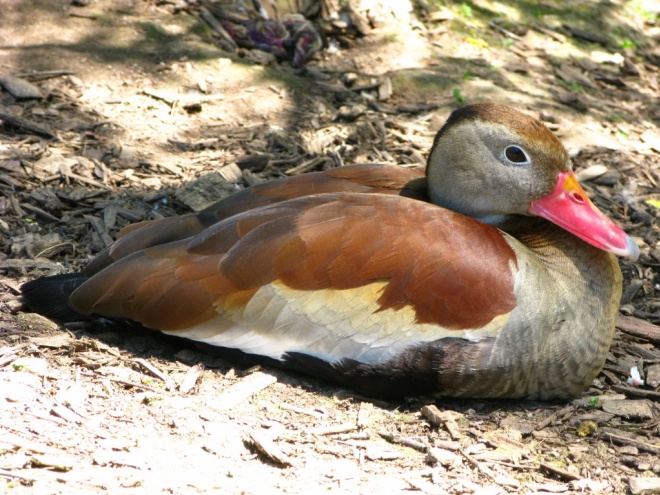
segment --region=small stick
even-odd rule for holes
[[[638,449],[658,455],[660,455],[660,446],[653,445],[637,440],[618,435],[605,431],[600,435],[606,439],[618,444],[632,446],[637,447]]]
[[[14,409],[8,408],[4,408],[0,407],[0,410],[5,411],[12,412],[16,413],[20,415],[29,415],[40,419],[57,423],[63,425],[67,425],[67,422],[62,419],[54,417],[51,417],[31,412],[27,411],[19,411]]]
[[[26,73],[21,73],[16,75],[16,77],[27,79],[40,80],[68,75],[74,75],[76,71],[68,70],[54,70],[50,71],[45,71]]]
[[[389,442],[395,444],[399,444],[413,449],[424,453],[428,451],[428,446],[420,442],[397,434],[386,432],[379,432],[379,435]]]
[[[306,415],[321,419],[323,418],[323,414],[313,410],[286,404],[279,404],[281,409]]]
[[[0,476],[10,477],[23,480],[29,483],[34,483],[35,479],[20,475],[4,469],[0,469]]]
[[[307,430],[306,429],[306,433],[319,436],[329,435],[349,432],[354,431],[358,429],[357,425],[353,424],[342,424],[340,425],[336,425],[325,427],[312,428]]]
[[[580,479],[580,477],[570,472],[555,466],[542,462],[539,466],[541,470],[549,471],[548,472],[568,481],[574,481]]]
[[[517,40],[521,40],[522,38],[521,37],[506,29],[500,26],[496,23],[494,21],[490,21],[489,26],[505,35],[506,36],[512,39]]]
[[[127,386],[139,389],[146,390],[159,394],[162,394],[163,391],[142,383],[135,383],[127,380],[117,379],[119,378],[108,377],[107,380]]]
[[[543,429],[553,422],[558,420],[559,418],[563,418],[566,414],[573,410],[573,406],[571,405],[565,407],[560,410],[553,413],[544,420],[542,421],[536,426],[535,431],[538,431]]]
[[[98,16],[95,14],[86,13],[80,12],[69,12],[69,16],[72,17],[83,18],[85,19],[96,20]]]

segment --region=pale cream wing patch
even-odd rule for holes
[[[510,313],[498,316],[483,328],[452,330],[437,325],[416,323],[414,308],[407,306],[398,310],[390,309],[380,310],[377,301],[387,282],[376,282],[356,289],[303,291],[292,289],[279,282],[274,282],[259,289],[245,306],[234,308],[218,308],[218,316],[192,328],[166,333],[217,346],[240,349],[244,352],[280,359],[288,352],[298,352],[318,356],[332,362],[344,358],[350,358],[366,362],[375,362],[397,355],[407,346],[449,337],[462,338],[473,341],[496,336],[508,321]]]

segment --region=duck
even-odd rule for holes
[[[593,204],[574,176],[570,156],[555,134],[539,120],[512,108],[494,103],[476,103],[455,109],[435,137],[425,168],[405,168],[393,165],[358,164],[271,181],[238,191],[203,211],[129,225],[121,231],[115,243],[100,254],[80,272],[45,277],[23,284],[21,291],[27,308],[59,321],[99,318],[136,322],[144,327],[242,357],[333,381],[365,396],[391,399],[419,396],[552,400],[574,398],[590,386],[604,364],[611,343],[621,295],[622,277],[616,256],[636,259],[640,251],[635,241]]]

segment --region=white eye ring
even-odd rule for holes
[[[506,147],[503,154],[505,159],[511,164],[517,166],[526,165],[530,165],[531,161],[528,156],[526,152],[519,146],[515,145],[511,145]]]

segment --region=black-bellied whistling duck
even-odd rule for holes
[[[133,320],[164,333],[267,358],[270,362],[340,382],[367,395],[390,397],[430,393],[449,396],[488,397],[569,398],[586,389],[602,367],[611,341],[621,292],[621,272],[614,254],[637,258],[638,245],[593,205],[573,176],[570,159],[556,136],[537,120],[502,105],[476,104],[454,111],[436,137],[425,171],[374,165],[352,166],[266,183],[239,192],[203,212],[133,225],[123,230],[118,241],[79,273],[38,279],[22,286],[27,305],[48,316],[71,319],[82,315]]]

